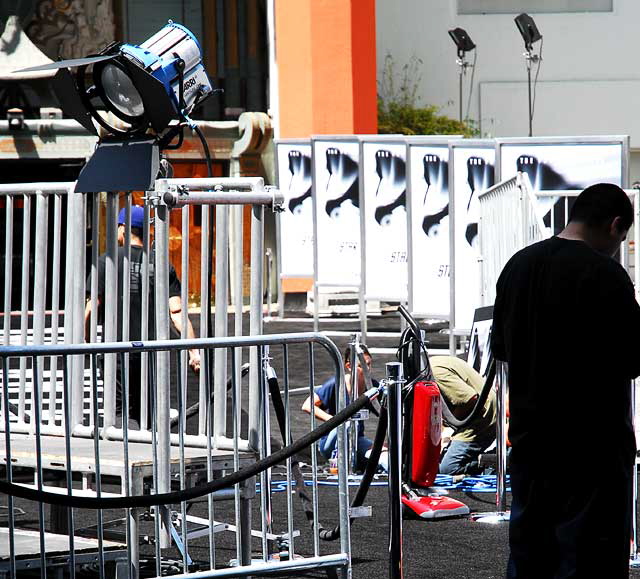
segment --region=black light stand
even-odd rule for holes
[[[459,120],[463,123],[463,77],[466,73],[467,68],[474,66],[465,60],[466,52],[475,49],[475,45],[465,30],[461,28],[456,28],[448,31],[450,36],[456,45],[457,49],[457,58],[456,62],[459,68]]]
[[[531,73],[532,65],[536,64],[539,66],[541,60],[540,56],[533,53],[533,43],[543,39],[533,20],[528,14],[524,13],[518,16],[514,19],[524,41],[526,51],[524,54],[527,70],[528,96],[528,110],[529,132],[529,138],[533,133],[532,129],[533,119],[532,82]]]

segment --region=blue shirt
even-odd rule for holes
[[[315,392],[321,402],[320,407],[325,411],[333,416],[337,413],[337,397],[335,377],[332,377],[321,385]],[[358,436],[364,436],[364,421],[360,420],[357,421],[358,427]],[[348,392],[346,395],[346,404],[350,404],[350,398]],[[375,380],[372,380],[373,386],[377,387],[379,383]],[[324,442],[325,437],[323,437],[320,442]]]

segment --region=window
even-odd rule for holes
[[[485,14],[517,14],[522,12],[535,13],[561,13],[584,12],[613,12],[613,0],[457,0],[457,14],[462,15]]]

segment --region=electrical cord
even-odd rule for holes
[[[466,114],[464,118],[465,122],[468,122],[470,106],[472,96],[473,92],[473,86],[476,66],[477,58],[477,53],[478,49],[476,48],[474,51],[474,58],[472,66],[472,71],[470,81],[469,93],[468,97],[466,110]]]
[[[532,120],[533,120],[535,113],[536,93],[538,78],[542,61],[543,46],[544,40],[542,36],[540,44],[540,50],[539,59],[537,65],[536,73],[534,78],[533,89],[532,107],[531,114]]]

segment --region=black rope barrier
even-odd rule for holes
[[[161,505],[173,504],[195,499],[242,482],[286,460],[321,438],[347,420],[370,402],[370,390],[313,431],[308,433],[290,445],[251,465],[219,479],[184,490],[157,494],[116,497],[85,497],[41,491],[5,481],[0,481],[0,492],[18,498],[71,508],[81,508],[94,510],[128,508],[142,508]]]

